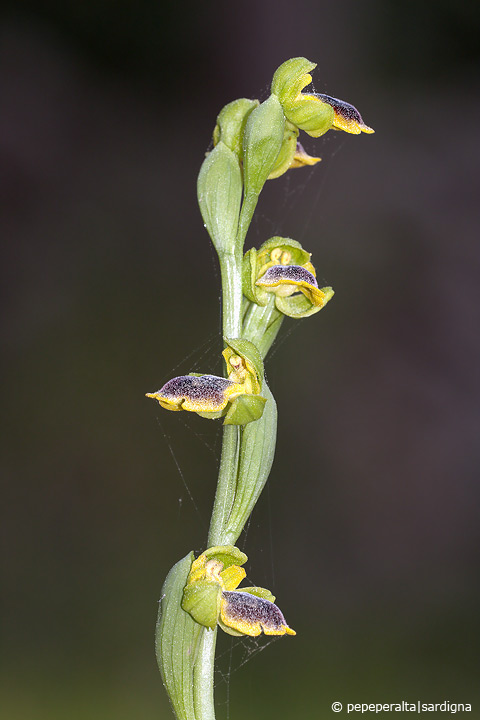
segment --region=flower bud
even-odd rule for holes
[[[285,119],[281,104],[275,95],[271,95],[268,99],[250,113],[246,124],[243,141],[243,157],[245,192],[246,196],[259,196],[264,184],[274,167],[282,146],[284,135]]]
[[[243,156],[243,134],[247,120],[252,110],[259,106],[259,101],[242,98],[228,104],[222,109],[217,118],[217,124],[214,130],[213,137],[213,141],[215,146],[221,141],[240,158]]]
[[[205,226],[219,255],[229,252],[234,252],[236,241],[238,223],[242,193],[242,179],[239,161],[236,154],[221,140],[207,156],[203,163],[199,174],[197,186],[198,201]]]

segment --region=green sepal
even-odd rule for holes
[[[260,391],[264,375],[264,366],[262,357],[256,346],[251,342],[243,338],[226,338],[225,336],[224,340],[227,346],[226,350],[223,353],[228,365],[228,357],[229,355],[228,348],[230,348],[245,361],[248,369],[253,369],[257,378],[258,386],[258,391]]]
[[[202,555],[204,555],[207,561],[213,559],[220,561],[223,565],[223,570],[233,565],[238,565],[240,566],[246,563],[248,559],[247,555],[241,551],[236,546],[230,545],[225,546],[213,546],[207,549]]]
[[[271,95],[268,99],[250,113],[245,128],[243,140],[243,160],[245,191],[245,197],[258,196],[275,164],[281,148],[284,136],[285,118],[281,104],[275,95]]]
[[[259,101],[245,98],[240,98],[226,105],[220,112],[217,118],[217,124],[214,130],[213,137],[213,141],[215,146],[221,141],[240,158],[243,156],[243,136],[246,123],[251,112],[259,105]]]
[[[325,302],[319,306],[313,304],[303,294],[286,297],[276,297],[275,304],[278,310],[289,317],[296,319],[306,318],[320,311],[334,295],[334,290],[330,287],[325,287],[320,289],[326,294]]]
[[[205,226],[219,255],[234,252],[242,194],[242,177],[238,157],[221,140],[207,156],[202,165],[199,175],[197,185],[198,201]]]
[[[182,609],[181,604],[184,589],[194,556],[192,551],[171,569],[163,585],[155,636],[155,647],[157,660],[164,685],[176,716],[180,720],[195,720],[193,689],[194,684],[193,675],[201,626],[195,622],[189,614]]]
[[[183,610],[189,613],[196,622],[213,630],[217,623],[220,610],[220,604],[222,589],[218,583],[210,580],[199,580],[191,584],[187,584],[184,590],[182,602],[182,606]]]
[[[268,589],[260,587],[252,586],[254,587],[245,587],[239,588],[239,591],[248,593],[260,598],[267,600],[270,602],[274,603],[276,598]]]
[[[264,306],[268,303],[268,294],[262,289],[255,285],[257,278],[257,252],[255,248],[252,248],[244,254],[242,268],[242,293],[252,302]]]
[[[298,128],[287,120],[285,126],[284,135],[280,151],[274,166],[268,177],[271,180],[279,177],[285,173],[290,167],[294,159],[296,153],[297,143],[299,132]]]
[[[311,82],[310,72],[315,69],[316,64],[303,57],[296,57],[286,61],[278,68],[274,74],[271,87],[271,92],[277,95],[282,104],[290,105],[296,98],[303,88]]]
[[[261,418],[264,411],[266,399],[258,395],[245,394],[239,396],[233,400],[229,409],[225,417],[224,425],[246,425]]]
[[[278,248],[290,252],[292,257],[290,264],[299,265],[303,266],[310,261],[311,253],[305,251],[300,243],[292,239],[279,236],[274,236],[261,245],[257,252],[257,271],[259,272],[262,266],[268,262],[270,254],[274,249]],[[255,280],[259,279],[257,274]]]

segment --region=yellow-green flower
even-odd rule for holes
[[[266,305],[271,294],[275,294],[275,306],[281,313],[294,318],[302,318],[314,314],[324,307],[334,294],[331,287],[319,288],[315,275],[315,269],[310,260],[310,253],[306,252],[299,243],[289,238],[273,237],[262,245],[257,252],[254,247],[245,254],[243,268],[243,293],[250,301],[260,305]]]
[[[173,411],[186,410],[210,419],[216,419],[225,415],[224,424],[245,425],[260,418],[263,413],[266,399],[260,395],[263,379],[263,361],[257,348],[249,341],[242,339],[226,339],[227,346],[222,353],[227,366],[227,378],[206,374],[191,374],[170,379],[159,391],[145,394],[150,398],[156,399],[163,408]]]
[[[234,546],[217,546],[208,549],[193,562],[183,594],[182,608],[191,615],[196,622],[212,629],[218,624],[228,634],[239,636],[245,635],[258,636],[263,632],[267,635],[296,635],[295,631],[288,626],[281,611],[274,603],[275,598],[268,589],[257,587],[247,587],[235,590],[247,574],[241,566],[247,561],[247,556]]]
[[[279,99],[288,122],[297,128],[316,138],[324,134],[330,129],[342,130],[351,134],[371,133],[375,131],[364,123],[360,114],[353,105],[324,94],[302,92],[312,81],[311,72],[317,65],[302,57],[297,57],[287,61],[278,68],[274,75],[272,83],[272,91]]]

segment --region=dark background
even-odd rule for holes
[[[480,706],[475,650],[478,642],[480,267],[477,166],[480,160],[478,74],[479,4],[474,2],[319,1],[168,4],[146,0],[51,2],[4,5],[0,28],[0,127],[3,263],[3,476],[7,485],[3,509],[3,716],[12,720],[169,718],[169,710],[153,656],[153,631],[162,582],[171,565],[191,549],[202,550],[216,481],[218,425],[184,413],[166,413],[142,396],[176,373],[217,370],[220,347],[219,279],[216,260],[196,206],[196,179],[219,109],[237,96],[266,98],[274,69],[287,58],[301,54],[316,62],[315,88],[354,103],[377,134],[357,137],[334,132],[304,145],[324,162],[267,183],[246,247],[279,233],[299,239],[312,253],[320,279],[336,289],[335,299],[322,313],[299,323],[288,320],[266,369],[280,412],[277,454],[270,481],[240,544],[249,555],[248,578],[272,589],[297,637],[279,639],[243,665],[253,651],[270,643],[222,638],[217,688],[220,718],[332,718],[331,702],[470,702]]]

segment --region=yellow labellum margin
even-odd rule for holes
[[[239,566],[246,562],[247,556],[234,546],[217,546],[208,549],[193,562],[183,593],[182,608],[191,615],[196,622],[212,629],[218,624],[227,633],[238,636],[244,635],[257,636],[263,632],[268,635],[296,635],[295,631],[289,628],[281,611],[274,603],[275,598],[268,589],[257,587],[246,587],[236,591],[236,589],[245,576],[245,571]]]

